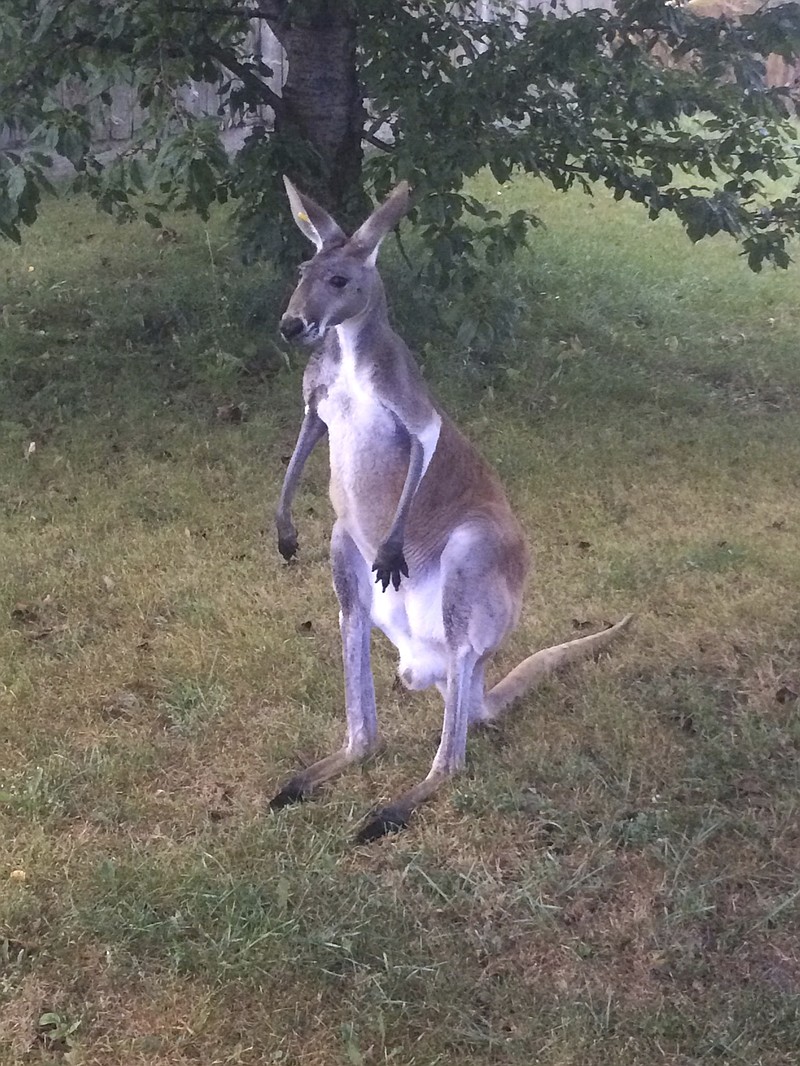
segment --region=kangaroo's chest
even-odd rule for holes
[[[345,351],[336,363],[328,369],[324,388],[320,390],[317,406],[318,415],[328,427],[332,462],[379,461],[387,448],[391,454],[386,458],[395,459],[394,450],[399,446],[408,448],[408,436],[374,386],[371,365],[358,365],[352,353]],[[371,456],[362,453],[371,452]]]
[[[331,477],[331,500],[339,517],[352,519],[367,542],[378,542],[391,523],[407,472],[410,450],[410,440],[407,432],[381,398],[374,386],[369,370],[360,368],[354,360],[344,355],[334,373],[330,374],[317,402],[317,412],[328,429]]]

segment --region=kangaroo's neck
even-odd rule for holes
[[[382,285],[377,286],[367,308],[358,315],[347,320],[335,327],[340,351],[344,359],[351,359],[356,363],[364,363],[373,362],[393,347],[392,341],[399,339],[390,326],[385,292]]]

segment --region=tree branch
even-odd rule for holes
[[[245,65],[223,50],[216,47],[209,40],[209,55],[213,58],[247,86],[260,95],[265,103],[272,107],[277,116],[285,113],[285,103],[282,97],[275,92],[251,70]]]
[[[274,0],[273,3],[265,2],[252,6],[236,6],[213,8],[191,5],[172,5],[171,10],[175,12],[198,15],[228,17],[235,16],[251,19],[278,20],[283,19],[285,12],[285,3],[280,0]]]
[[[263,0],[250,9],[253,17],[263,18],[267,20],[281,20],[285,17],[286,11],[286,0]]]
[[[387,142],[383,141],[366,129],[362,134],[362,140],[387,153],[391,153],[395,151],[395,146]]]

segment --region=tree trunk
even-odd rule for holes
[[[295,172],[290,175],[304,191],[309,192],[344,223],[356,221],[363,210],[362,167],[362,135],[365,118],[356,65],[356,20],[352,4],[343,0],[320,0],[306,4],[302,17],[280,20],[270,24],[287,53],[288,75],[283,88],[283,105],[276,119],[276,135],[284,141],[290,159],[296,160]]]

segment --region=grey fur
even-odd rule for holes
[[[563,663],[594,654],[628,625],[631,615],[606,631],[531,655],[487,694],[484,679],[486,664],[519,619],[528,557],[523,535],[497,478],[434,401],[409,350],[389,325],[384,289],[375,264],[379,243],[408,209],[409,189],[403,182],[348,240],[328,213],[285,181],[297,225],[317,247],[317,255],[301,268],[301,279],[280,322],[283,334],[301,344],[319,345],[304,374],[305,417],[284,481],[276,517],[281,553],[289,559],[298,546],[290,508],[307,457],[327,432],[330,452],[331,498],[336,514],[331,551],[334,584],[341,610],[347,739],[341,751],[317,762],[287,782],[272,804],[277,807],[304,795],[378,747],[378,727],[370,660],[370,630],[379,626],[400,651],[399,677],[411,689],[436,684],[446,701],[441,740],[428,777],[371,818],[358,839],[368,840],[405,824],[415,808],[464,765],[468,728],[497,718],[508,705]]]

